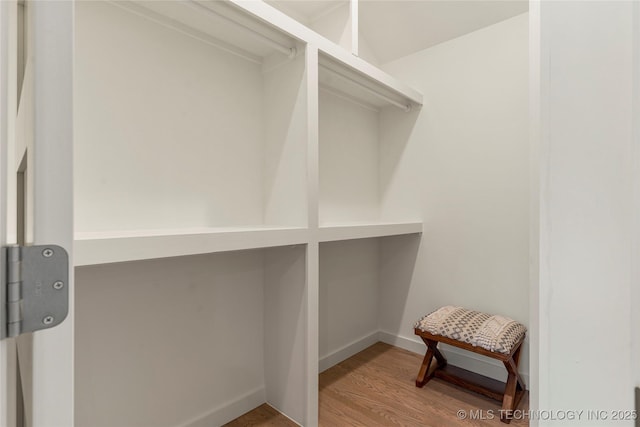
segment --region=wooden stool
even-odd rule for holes
[[[423,387],[431,378],[435,377],[502,402],[500,417],[502,422],[509,423],[526,389],[524,382],[518,372],[518,367],[522,345],[526,332],[524,325],[502,316],[494,316],[454,306],[446,306],[420,319],[414,326],[415,334],[421,337],[427,346],[427,350],[416,380],[416,387]],[[446,359],[437,347],[440,342],[478,354],[502,361],[508,372],[508,378],[506,383],[501,382],[458,367],[448,365]],[[438,366],[429,374],[431,362],[435,356]]]

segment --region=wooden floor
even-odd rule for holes
[[[422,360],[422,356],[382,343],[378,343],[320,374],[319,421],[321,427],[352,426],[366,427],[387,426],[437,427],[474,426],[507,426],[499,421],[500,403],[435,379],[431,380],[424,388],[415,388],[415,378]],[[232,427],[249,426],[297,426],[290,420],[266,404],[227,424]],[[528,426],[528,421],[524,419],[514,419],[510,426]],[[518,410],[528,410],[528,400],[525,396]],[[458,416],[459,411],[465,415],[465,420]]]

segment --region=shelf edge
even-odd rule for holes
[[[399,235],[414,234],[422,233],[423,229],[423,222],[407,222],[405,223],[362,224],[352,224],[324,226],[319,226],[319,242],[326,242],[370,238],[395,236]]]
[[[74,244],[74,263],[75,267],[103,264],[192,255],[293,245],[308,243],[308,230],[304,228],[292,228],[290,229],[249,230],[192,234],[182,234],[147,236],[137,236],[91,239],[75,239]]]

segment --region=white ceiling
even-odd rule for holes
[[[359,22],[361,35],[380,63],[385,63],[455,38],[528,11],[528,0],[511,0],[491,1],[475,0],[471,1],[439,0],[415,0],[411,1],[401,0],[359,0]]]
[[[528,11],[528,0],[359,0],[359,18],[360,32],[366,46],[378,63],[385,63],[471,32]],[[266,0],[266,2],[290,16],[307,25],[346,4],[349,0]]]

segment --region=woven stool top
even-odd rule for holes
[[[434,335],[438,335],[480,347],[492,352],[509,354],[515,345],[522,339],[526,332],[526,327],[520,323],[506,317],[488,314],[454,306],[445,306],[423,317],[413,327]]]

